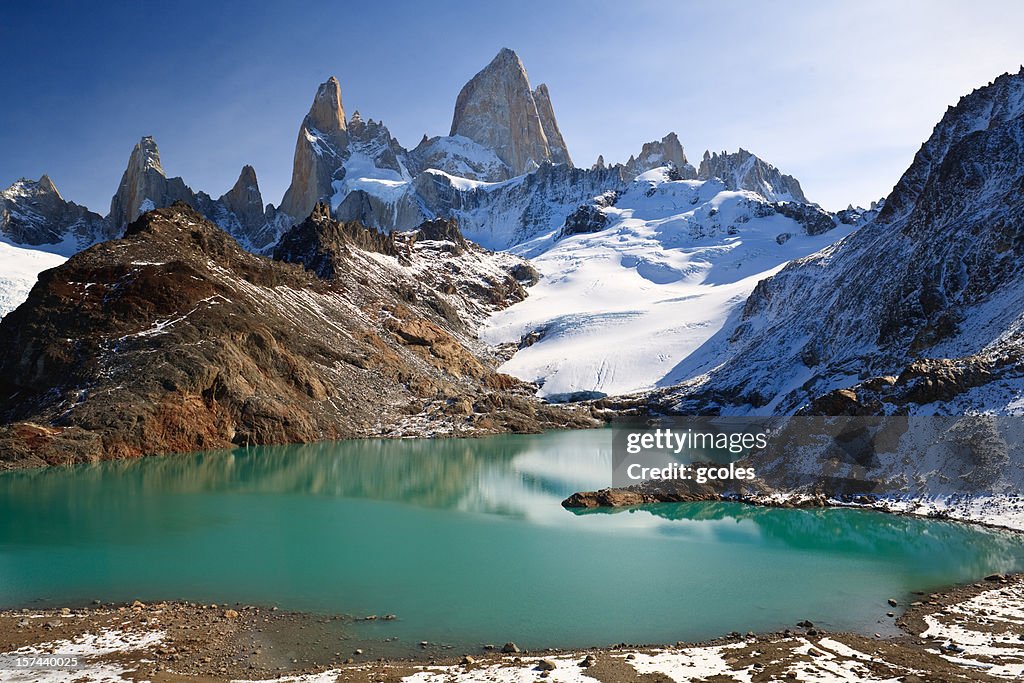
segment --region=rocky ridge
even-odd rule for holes
[[[302,265],[270,260],[246,252],[227,234],[183,203],[147,213],[130,225],[123,239],[98,244],[43,274],[26,303],[0,321],[0,418],[0,457],[4,467],[67,463],[254,444],[267,444],[373,436],[469,434],[592,425],[589,416],[539,404],[523,383],[493,371],[493,362],[473,342],[460,298],[479,294],[455,285],[453,295],[435,292],[394,256],[360,247],[344,228],[321,221],[322,233],[338,236],[339,244],[321,244],[321,253],[344,243],[347,253],[334,249],[332,279],[322,279]],[[406,252],[410,261],[436,260],[418,267],[450,274],[461,267],[475,283],[500,270],[510,256],[491,261],[481,252],[467,260],[447,249],[450,239],[430,240],[430,226]],[[522,293],[504,291],[512,274],[504,272],[485,300],[472,302],[479,310],[503,306]],[[301,261],[295,252],[278,256]],[[434,301],[449,303],[439,312]]]
[[[751,190],[772,201],[793,202],[804,204],[809,203],[798,181],[790,175],[783,174],[776,168],[741,147],[736,153],[715,153],[705,152],[695,177],[701,180],[717,178],[723,181],[729,190]]]
[[[756,287],[733,326],[721,333],[731,346],[728,361],[705,376],[655,397],[657,405],[683,412],[737,410],[781,414],[802,410],[872,413],[963,412],[981,408],[1007,411],[1020,384],[1022,288],[1024,249],[1018,236],[1024,229],[1024,196],[1020,181],[1024,167],[1024,70],[1006,75],[967,96],[947,112],[873,220],[842,242],[792,264]]]

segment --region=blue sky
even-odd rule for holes
[[[215,196],[231,187],[243,163],[254,164],[266,202],[278,203],[288,183],[296,133],[318,84],[331,74],[340,78],[346,112],[383,120],[403,145],[414,146],[423,134],[447,134],[458,90],[505,45],[518,51],[534,83],[547,82],[563,134],[576,164],[589,166],[600,153],[609,161],[624,160],[644,143],[674,129],[694,163],[705,150],[748,149],[801,180],[808,197],[832,209],[886,195],[944,111],[962,95],[1024,62],[1024,3],[916,1],[642,2],[478,2],[284,2],[233,2],[19,3],[5,7],[0,23],[4,101],[0,109],[0,185],[49,172],[64,196],[105,214],[133,145],[142,135],[155,135],[166,171]]]

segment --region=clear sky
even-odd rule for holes
[[[383,120],[403,145],[413,147],[423,134],[447,134],[458,90],[505,45],[519,52],[533,84],[548,83],[559,124],[576,164],[589,166],[600,153],[609,161],[623,161],[645,142],[675,130],[695,164],[706,148],[731,151],[742,146],[799,178],[809,198],[833,209],[878,198],[888,193],[944,111],[963,94],[1024,63],[1024,2],[917,0],[735,2],[515,0],[492,2],[447,0],[267,3],[200,0],[196,2],[8,3],[0,18],[3,102],[0,106],[0,185],[49,173],[65,197],[105,214],[133,145],[142,135],[155,135],[166,171],[215,196],[230,188],[244,163],[254,164],[266,202],[278,203],[289,181],[295,136],[318,84],[331,74],[340,78],[346,112]]]

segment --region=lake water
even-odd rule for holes
[[[732,631],[775,630],[806,618],[825,627],[873,633],[891,628],[886,599],[912,600],[911,593],[1024,568],[1024,541],[1018,536],[944,522],[849,510],[783,510],[720,503],[666,504],[636,509],[579,513],[563,509],[559,502],[574,491],[604,487],[611,481],[610,431],[599,430],[466,440],[366,441],[237,450],[0,475],[0,602],[3,606],[84,604],[93,599],[124,601],[170,599],[279,606],[283,609],[359,615],[395,613],[399,619],[357,624],[358,638],[392,638],[411,648],[421,640],[469,647],[511,640],[528,647],[655,643],[703,639]]]

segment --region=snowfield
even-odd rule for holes
[[[797,221],[773,211],[767,200],[750,191],[729,191],[721,181],[670,180],[664,167],[639,176],[613,206],[601,209],[609,221],[603,231],[559,237],[559,228],[510,250],[527,257],[543,276],[526,300],[490,317],[480,334],[490,344],[517,343],[531,333],[536,342],[521,348],[500,370],[541,385],[539,395],[555,400],[575,395],[615,395],[671,384],[721,362],[721,349],[708,342],[744,301],[758,281],[775,273],[788,261],[816,252],[852,232],[853,226],[841,225],[819,236],[809,236]]]
[[[16,308],[26,299],[40,272],[58,266],[67,259],[63,256],[28,248],[20,247],[0,242],[0,318]]]

